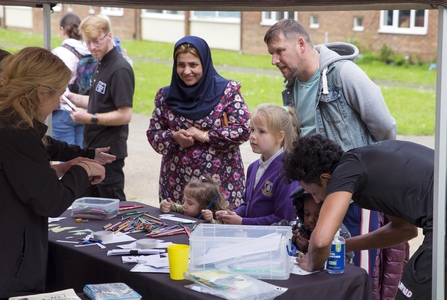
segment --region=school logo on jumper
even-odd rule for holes
[[[269,181],[266,181],[264,184],[264,186],[262,190],[263,195],[269,197],[273,196],[272,195],[273,183]]]
[[[95,90],[100,93],[103,94],[105,94],[106,90],[106,83],[105,83],[101,81],[100,80],[96,86]]]

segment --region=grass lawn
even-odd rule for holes
[[[380,86],[387,105],[392,115],[396,119],[398,126],[398,135],[433,135],[435,124],[435,111],[436,97],[434,88],[436,83],[436,72],[427,70],[429,65],[402,67],[388,65],[378,62],[362,63],[360,59],[357,64]],[[278,70],[276,74],[264,74],[263,70],[277,70],[271,63],[270,55],[266,55],[252,55],[242,54],[232,51],[212,50],[213,61],[216,68],[221,75],[229,79],[235,79],[242,84],[241,92],[250,110],[254,110],[259,103],[269,103],[282,104],[281,93],[283,89],[283,78]],[[172,68],[172,58],[173,44],[159,43],[145,41],[123,40],[121,43],[122,47],[127,49],[128,55],[133,59],[136,84],[134,99],[134,112],[147,115],[152,113],[154,97],[159,88],[169,85]],[[43,46],[43,36],[39,34],[31,34],[10,30],[0,29],[0,47],[13,53],[25,46]],[[248,72],[223,70],[223,66],[230,66],[248,68],[255,71]],[[52,42],[53,48],[61,44],[61,37],[52,35]]]

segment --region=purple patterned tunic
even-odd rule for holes
[[[240,92],[241,85],[236,81],[230,81],[227,86],[221,99],[208,116],[199,120],[192,120],[174,113],[164,101],[163,88],[157,92],[154,102],[155,106],[147,133],[148,140],[154,150],[163,156],[161,164],[159,182],[159,195],[160,201],[165,198],[163,189],[165,185],[170,198],[178,203],[182,201],[184,188],[191,178],[207,173],[212,175],[213,179],[221,185],[222,193],[229,202],[229,208],[233,209],[240,205],[245,187],[245,181],[244,168],[239,146],[249,139],[250,132],[249,127],[250,113]],[[182,129],[187,129],[193,126],[208,132],[210,143],[195,142],[193,146],[184,148],[177,144],[173,138],[173,132]],[[228,114],[229,126],[222,126],[222,118],[224,110]]]

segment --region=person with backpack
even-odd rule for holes
[[[62,60],[72,72],[73,76],[70,81],[68,88],[71,92],[82,94],[88,94],[91,84],[91,79],[93,71],[97,64],[97,60],[91,54],[87,47],[82,42],[81,34],[79,28],[81,21],[77,15],[69,13],[62,17],[60,21],[60,33],[63,41],[61,46],[55,48],[52,52]],[[70,116],[70,112],[61,106],[52,112],[52,134],[53,138],[67,142],[69,144],[75,144],[82,147],[83,143],[83,139],[84,124],[73,121]]]

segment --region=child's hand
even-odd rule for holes
[[[216,211],[216,219],[220,222],[222,223],[222,216],[226,214],[227,214],[227,210],[218,210],[220,211]]]
[[[213,214],[211,210],[203,209],[201,212],[203,220],[207,223],[213,223]]]
[[[171,211],[170,207],[171,209],[171,204],[172,200],[169,198],[167,199],[162,200],[161,205],[161,211],[164,213],[169,213]]]
[[[296,238],[299,233],[299,229],[298,228],[292,231],[292,244],[296,245]]]
[[[221,223],[226,224],[230,224],[241,225],[242,223],[242,218],[234,212],[232,211],[227,210],[226,213],[220,215],[221,220]]]
[[[308,239],[301,236],[299,232],[298,232],[295,239],[295,244],[299,250],[305,253],[309,252],[308,251],[309,244],[309,240]]]

